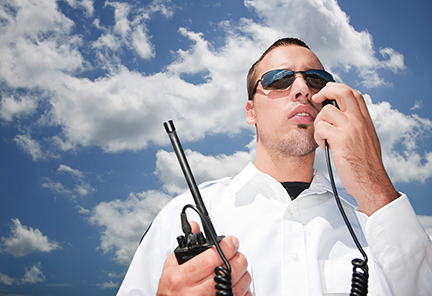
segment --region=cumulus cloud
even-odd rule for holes
[[[18,117],[27,116],[32,114],[36,111],[37,103],[28,96],[17,97],[3,97],[0,102],[0,118],[6,121],[12,121],[14,117]]]
[[[91,0],[65,0],[71,7],[76,8],[80,8],[84,10],[87,16],[89,16],[93,15],[94,11],[93,1]]]
[[[97,190],[86,181],[84,173],[76,169],[74,169],[66,165],[61,164],[57,170],[57,174],[62,174],[66,173],[70,175],[74,181],[74,188],[68,188],[60,182],[56,182],[47,177],[44,177],[44,182],[42,183],[42,187],[49,189],[57,194],[68,196],[74,199],[78,196],[84,197],[96,191]]]
[[[16,281],[15,279],[10,277],[7,275],[0,272],[0,283],[4,285],[11,285],[15,283]]]
[[[14,137],[14,141],[18,148],[27,154],[35,161],[45,160],[50,159],[57,158],[60,156],[56,153],[51,151],[52,149],[48,147],[46,143],[33,138],[28,132],[24,134],[19,134]]]
[[[38,141],[33,139],[29,136],[24,134],[20,135],[15,136],[14,140],[19,148],[31,156],[33,160],[37,160],[44,159],[45,157],[43,153],[40,145]]]
[[[103,228],[101,235],[101,243],[99,247],[103,254],[114,253],[114,260],[123,265],[129,265],[138,244],[139,240],[156,215],[174,196],[183,192],[188,189],[176,157],[174,153],[161,150],[157,152],[157,160],[155,174],[163,184],[161,190],[153,190],[136,194],[132,193],[125,201],[119,200],[108,202],[103,202],[96,206],[91,213],[90,222]],[[241,171],[248,162],[253,161],[255,154],[255,140],[246,146],[246,151],[239,151],[229,155],[208,156],[189,150],[185,152],[197,183],[232,176]]]
[[[40,282],[44,282],[46,279],[41,269],[41,263],[39,262],[34,265],[28,269],[26,267],[25,273],[23,277],[20,282],[21,284],[32,283],[30,284],[35,284]]]
[[[127,67],[122,58],[128,53],[139,59],[152,59],[157,55],[147,24],[157,13],[168,19],[174,12],[170,1],[156,0],[141,8],[123,2],[107,1],[104,8],[114,10],[112,24],[103,23],[98,15],[94,16],[93,25],[100,33],[96,39],[89,41],[89,49],[99,59],[95,62],[88,61],[82,48],[84,36],[73,33],[74,23],[60,11],[55,0],[36,0],[21,2],[8,0],[8,8],[0,6],[3,28],[0,34],[0,47],[3,57],[0,61],[0,78],[12,91],[21,88],[29,90],[37,89],[44,95],[30,95],[17,97],[7,91],[1,97],[0,114],[2,121],[9,122],[34,113],[38,106],[47,106],[33,128],[58,127],[61,132],[51,134],[49,143],[63,151],[82,146],[97,146],[108,152],[143,149],[150,144],[165,145],[168,141],[161,123],[172,118],[182,133],[182,140],[195,142],[209,134],[233,135],[247,129],[243,115],[246,98],[246,86],[245,75],[249,67],[274,40],[290,35],[299,37],[307,42],[328,68],[341,78],[346,71],[356,71],[364,87],[392,85],[379,74],[384,70],[396,73],[405,68],[403,55],[390,47],[374,50],[373,38],[369,32],[356,30],[335,0],[290,0],[245,0],[245,5],[255,11],[260,21],[244,18],[238,21],[221,21],[217,27],[224,35],[222,45],[215,46],[202,33],[179,27],[178,35],[190,44],[185,48],[172,50],[173,61],[161,69],[151,73],[142,73]],[[160,150],[157,155],[156,174],[163,184],[162,190],[131,194],[125,202],[100,203],[93,211],[91,221],[106,230],[102,235],[100,250],[104,253],[115,251],[116,260],[123,264],[131,258],[132,248],[124,247],[137,238],[129,232],[122,233],[108,219],[109,212],[121,226],[132,224],[135,232],[146,228],[156,211],[146,213],[145,205],[152,202],[154,196],[160,196],[162,201],[156,208],[186,188],[180,170],[174,171],[170,167],[178,167],[173,153]],[[430,120],[414,115],[406,115],[394,109],[386,102],[372,104],[370,97],[369,107],[382,142],[385,163],[393,180],[397,182],[424,181],[432,176],[430,169],[432,158],[431,152],[419,153],[416,146],[420,138],[430,135]],[[254,151],[246,149],[230,155],[208,156],[192,151],[187,152],[198,182],[234,174],[250,160]],[[61,164],[57,172],[69,174],[75,182],[71,188],[51,178],[45,178],[42,186],[73,197],[87,195],[94,191],[80,171]],[[49,158],[40,141],[33,139],[28,133],[15,136],[15,143],[36,161]],[[84,9],[87,17],[93,17],[95,12],[91,0],[66,0],[70,7]],[[80,74],[90,69],[104,73],[92,79]],[[143,211],[146,221],[136,222],[128,221]],[[396,152],[399,145],[404,147],[404,152]],[[195,77],[199,82],[191,83],[189,77]]]
[[[2,247],[2,251],[10,254],[16,257],[20,257],[25,256],[32,253],[39,252],[46,252],[48,253],[61,248],[59,244],[55,241],[49,240],[47,236],[43,235],[39,229],[35,229],[21,224],[20,220],[15,218],[16,219],[12,219],[13,224],[11,227],[11,232],[9,237],[2,237],[1,240]]]
[[[406,115],[399,111],[392,108],[390,102],[382,102],[374,104],[369,96],[365,95],[365,99],[368,104],[369,111],[380,139],[383,152],[383,160],[386,167],[393,182],[409,182],[416,181],[423,182],[432,176],[432,152],[424,152],[422,154],[417,151],[417,144],[420,140],[431,136],[432,126],[432,121],[426,118],[422,118],[416,114]],[[404,149],[396,149],[401,145]]]
[[[19,284],[17,285],[28,284],[34,284],[46,281],[46,278],[41,269],[41,264],[42,263],[38,262],[29,268],[25,268],[25,272],[22,278],[20,279],[16,278],[12,278],[6,274],[0,273],[0,283],[6,285],[14,285]]]
[[[125,201],[117,200],[99,203],[93,210],[89,219],[90,223],[102,227],[101,238],[101,242],[98,248],[103,254],[114,253],[114,260],[120,264],[127,266],[132,258],[141,237],[155,216],[172,197],[160,191],[148,191],[140,193],[131,193]]]
[[[99,287],[102,289],[110,289],[117,288],[121,285],[120,284],[119,282],[108,281],[110,282],[105,282],[101,284],[98,284],[98,288]]]
[[[430,237],[432,237],[432,218],[431,216],[427,216],[419,215],[418,218],[420,222],[423,226],[425,229],[425,230]]]
[[[246,6],[253,8],[264,20],[263,27],[270,28],[275,33],[268,35],[266,31],[256,26],[254,30],[260,40],[266,40],[269,45],[274,40],[275,35],[279,37],[288,36],[297,36],[304,40],[321,58],[326,66],[331,69],[343,69],[347,70],[353,67],[358,70],[360,75],[363,79],[363,85],[367,87],[375,87],[386,83],[382,78],[376,84],[376,77],[379,77],[377,69],[387,69],[396,72],[404,68],[403,55],[390,48],[381,49],[380,53],[385,60],[379,60],[373,46],[373,37],[366,31],[357,32],[350,24],[348,16],[341,9],[336,0],[307,1],[295,0],[288,1],[278,0],[263,1],[259,0],[245,0]],[[307,19],[315,21],[303,21]]]
[[[11,87],[38,87],[46,91],[49,107],[39,121],[40,125],[61,127],[61,133],[52,135],[51,140],[62,150],[73,149],[78,146],[98,146],[108,152],[143,149],[150,144],[166,144],[167,140],[160,126],[165,120],[172,119],[181,127],[187,126],[188,132],[183,135],[185,141],[197,140],[214,133],[231,134],[239,133],[246,128],[242,115],[246,97],[245,74],[248,68],[259,56],[264,49],[276,39],[287,35],[298,36],[306,41],[319,56],[327,67],[334,70],[337,76],[339,71],[357,70],[364,86],[391,85],[379,76],[378,69],[386,69],[395,72],[405,69],[403,55],[391,48],[385,48],[375,51],[372,37],[367,31],[358,32],[350,25],[348,16],[342,11],[335,0],[308,1],[254,0],[245,1],[246,6],[255,10],[261,21],[257,22],[245,18],[236,23],[232,21],[222,21],[218,27],[225,35],[224,44],[218,47],[213,46],[202,33],[179,27],[179,34],[191,43],[187,49],[173,49],[174,61],[162,70],[151,74],[138,73],[122,65],[122,56],[125,50],[131,52],[144,59],[153,58],[156,54],[146,23],[158,13],[169,19],[175,11],[169,1],[155,0],[143,8],[138,8],[131,4],[112,1],[105,2],[105,6],[114,9],[113,25],[102,24],[96,15],[93,25],[103,33],[91,43],[100,61],[94,67],[106,70],[103,75],[93,80],[77,77],[74,73],[85,70],[88,63],[78,50],[83,38],[70,32],[74,23],[59,11],[54,0],[35,0],[26,5],[15,5],[16,15],[3,10],[7,19],[3,46],[10,56],[15,53],[11,63],[6,57],[0,65],[0,74]],[[39,3],[49,11],[53,26],[48,26],[46,21],[39,20],[32,29],[26,28],[22,15],[29,14],[37,18],[42,8],[32,9]],[[16,113],[31,109],[34,105],[15,102]],[[22,43],[32,43],[20,51],[10,45],[17,40]],[[89,2],[68,0],[71,7],[88,6]],[[189,74],[201,78],[202,83],[190,83],[186,78]],[[48,32],[53,32],[50,40],[40,39]],[[32,150],[34,159],[41,159],[36,150]],[[304,22],[306,15],[315,22]],[[12,115],[2,115],[7,120],[11,121]],[[21,72],[31,76],[23,80]],[[29,35],[38,42],[29,42]],[[13,67],[12,63],[22,66]]]
[[[0,77],[11,87],[17,88],[22,87],[29,88],[40,87],[45,90],[44,82],[54,78],[59,71],[71,73],[83,67],[83,59],[77,48],[81,43],[81,38],[76,35],[69,35],[74,23],[59,11],[55,0],[36,0],[20,2],[9,0],[0,7],[2,19],[2,26],[0,46],[2,57],[0,61]]]
[[[419,109],[421,109],[423,106],[423,101],[421,100],[417,101],[416,100],[414,104],[413,107],[410,108],[410,110],[414,110],[412,111]]]
[[[248,163],[254,160],[254,155],[253,151],[255,141],[248,146],[252,146],[253,148],[248,151],[240,151],[236,152],[232,155],[227,155],[207,156],[195,151],[187,150],[185,152],[187,159],[195,178],[197,184],[207,181],[233,176],[240,172]],[[155,173],[163,184],[163,189],[172,194],[179,195],[188,189],[187,184],[176,156],[174,152],[168,152],[163,150],[159,150],[156,155],[156,169]]]
[[[155,49],[151,41],[151,36],[148,31],[147,26],[147,22],[151,17],[157,13],[161,14],[166,18],[173,16],[173,8],[169,4],[170,1],[155,0],[144,6],[137,7],[127,3],[108,1],[104,4],[106,8],[108,6],[114,8],[114,25],[111,27],[101,25],[98,17],[93,23],[94,26],[103,31],[103,34],[92,44],[93,48],[97,49],[97,55],[99,58],[101,67],[113,67],[119,62],[119,54],[118,50],[124,46],[129,50],[133,52],[142,59],[149,59],[155,57]]]

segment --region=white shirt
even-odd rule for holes
[[[337,206],[328,180],[316,170],[311,185],[293,201],[281,184],[268,175],[261,173],[251,162],[238,176],[203,184],[200,190],[213,224],[218,235],[235,235],[240,241],[240,251],[248,259],[251,276],[253,293],[259,296],[282,295],[349,295],[352,275],[351,259],[358,258],[363,259],[351,238]],[[347,215],[368,257],[369,276],[368,295],[432,295],[432,245],[429,237],[420,224],[406,196],[401,196],[369,217],[358,211],[355,200],[346,194],[339,193]],[[180,212],[185,204],[194,204],[190,194],[186,193],[174,199],[158,214],[137,250],[117,296],[155,295],[164,262],[177,246],[176,237],[182,234],[180,223]],[[187,211],[189,220],[200,221],[194,211]]]

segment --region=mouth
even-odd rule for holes
[[[312,106],[308,105],[300,105],[296,107],[289,113],[288,119],[291,121],[296,123],[309,124],[313,123],[317,113]]]

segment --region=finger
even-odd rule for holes
[[[181,265],[181,272],[191,275],[187,278],[191,281],[196,282],[212,274],[216,266],[221,266],[223,262],[218,253],[215,247],[209,249],[198,255]],[[237,238],[232,236],[228,236],[222,240],[219,244],[226,258],[229,260],[234,257],[237,252],[239,244]]]
[[[333,136],[337,133],[337,128],[331,124],[323,120],[319,120],[321,121],[315,121],[315,127],[314,138],[317,144],[318,144],[320,148],[325,149],[325,144],[326,140],[329,141],[329,145],[333,145],[332,139],[337,139],[339,138]]]
[[[234,295],[248,295],[248,291],[250,294],[250,287],[252,280],[250,274],[247,272],[243,274],[243,275],[235,285],[233,285],[233,289]]]
[[[196,233],[200,231],[200,227],[198,223],[195,221],[191,221],[190,224],[192,229],[192,233]]]
[[[331,83],[325,87],[313,97],[313,101],[317,103],[321,103],[327,99],[336,101],[339,109],[343,114],[349,115],[353,115],[360,119],[363,118],[363,113],[368,110],[359,105],[359,101],[363,101],[362,95],[345,84],[337,83]],[[334,107],[329,107],[325,106],[322,111],[325,113],[329,110],[334,110]]]
[[[237,282],[241,280],[241,279],[247,272],[248,263],[246,258],[242,253],[238,252],[236,254],[229,262],[231,266],[231,270],[232,281],[233,285],[237,284]]]
[[[340,83],[328,83],[321,91],[314,95],[312,100],[316,103],[321,103],[327,99],[336,101],[339,107],[342,112],[347,112],[356,115],[360,115],[370,120],[370,115],[367,106],[363,97],[361,93],[344,84]]]

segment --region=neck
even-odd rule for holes
[[[309,154],[304,156],[297,156],[281,155],[281,153],[270,153],[258,145],[257,144],[257,149],[255,165],[260,171],[271,176],[279,182],[287,182],[285,181],[294,182],[294,181],[311,183],[313,176],[313,167],[315,152]]]

